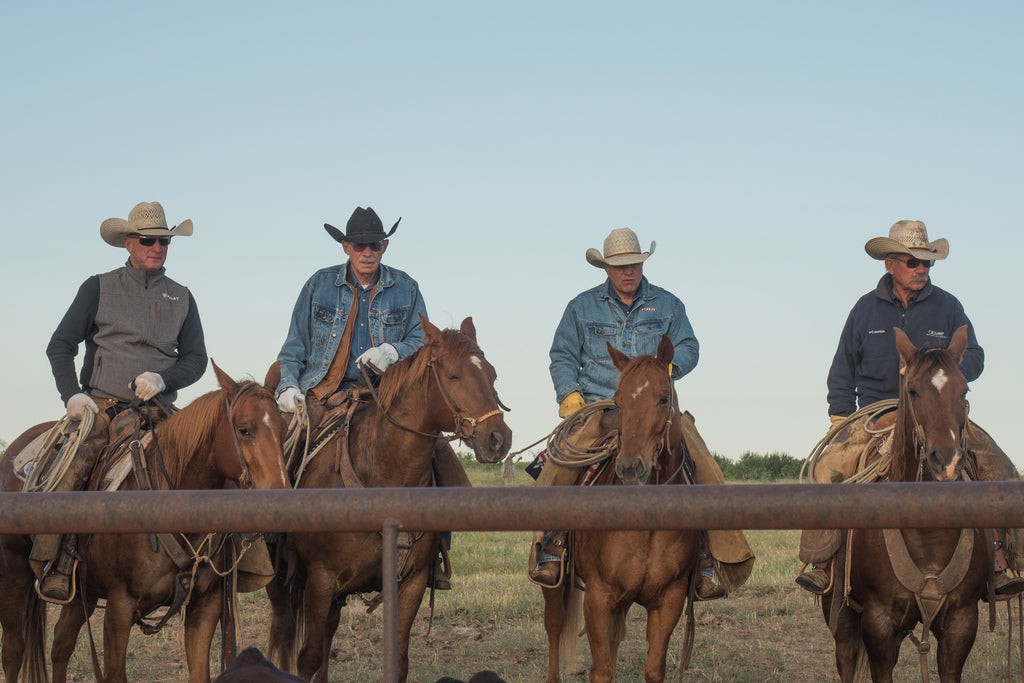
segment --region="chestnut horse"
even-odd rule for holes
[[[310,460],[295,487],[299,488],[382,487],[426,487],[432,484],[432,462],[440,434],[448,430],[472,447],[478,462],[495,463],[505,458],[511,443],[511,430],[506,426],[494,386],[497,374],[476,343],[476,332],[470,317],[465,319],[460,330],[440,330],[423,318],[425,342],[415,353],[390,367],[381,375],[376,400],[361,407],[351,418],[347,447],[343,431],[333,434],[318,456]],[[349,595],[382,591],[382,538],[379,532],[290,533],[286,545],[294,548],[299,566],[278,568],[278,579],[266,587],[273,609],[268,655],[279,667],[290,671],[297,666],[298,674],[308,680],[327,681],[330,646],[339,624],[340,611]],[[412,623],[420,604],[439,543],[437,532],[412,535],[410,549],[399,553],[401,575],[398,594],[400,677],[404,682],[408,669],[408,648]],[[294,573],[293,581],[286,583],[284,575]],[[304,634],[301,650],[295,652]]]
[[[837,668],[842,682],[854,681],[858,675],[858,657],[867,657],[873,682],[891,681],[901,644],[919,623],[924,624],[919,652],[925,679],[928,632],[934,634],[938,642],[938,671],[941,682],[961,681],[962,668],[975,640],[978,622],[978,602],[986,592],[986,581],[992,573],[982,529],[940,529],[864,530],[849,531],[849,598],[837,607],[835,639]],[[892,482],[959,481],[964,473],[967,450],[964,439],[968,418],[967,383],[959,368],[967,343],[967,326],[957,329],[947,349],[917,350],[899,327],[894,330],[903,369],[896,419],[891,438],[891,464],[888,480]],[[825,619],[829,621],[833,600],[844,598],[832,592],[822,597]]]
[[[615,679],[617,650],[625,634],[625,617],[633,602],[647,609],[647,656],[643,672],[647,682],[664,681],[669,641],[686,603],[697,564],[699,532],[694,530],[654,530],[650,531],[577,531],[570,556],[574,568],[558,588],[542,587],[545,601],[545,625],[549,647],[548,683],[560,682],[560,657],[570,661],[575,658],[579,607],[578,590],[571,583],[573,573],[586,584],[582,607],[592,658],[590,681],[609,683]],[[612,468],[608,462],[594,484],[607,486],[628,485],[684,485],[684,445],[677,396],[669,373],[674,351],[670,338],[663,335],[656,356],[641,355],[631,359],[608,343],[608,350],[620,376],[614,400],[618,413],[619,448]]]
[[[238,486],[264,489],[289,487],[280,445],[285,427],[273,396],[254,381],[235,382],[213,364],[221,388],[200,397],[153,428],[156,447],[145,447],[144,454],[153,490],[221,489],[227,481],[238,482]],[[79,597],[63,607],[55,629],[52,653],[54,682],[66,681],[68,664],[83,624],[101,597],[105,599],[103,669],[107,683],[126,681],[126,652],[131,626],[160,607],[171,604],[180,568],[164,551],[154,551],[149,534],[99,534],[91,536],[87,553],[85,609]],[[27,560],[32,545],[29,536],[0,536],[0,564],[4,583],[0,598],[0,619],[3,631],[3,667],[7,683],[16,682],[23,662],[27,681],[45,681],[43,638],[46,611],[34,588],[35,577]],[[202,561],[193,578],[192,591],[185,614],[185,645],[190,683],[210,682],[209,657],[212,638],[221,614],[223,591],[221,577]],[[53,423],[36,426],[13,442],[0,465],[0,483],[4,492],[19,492],[23,485],[13,471],[14,456],[37,435],[46,432]],[[182,535],[192,547],[199,548],[206,534]],[[138,490],[135,476],[127,476],[119,490]]]

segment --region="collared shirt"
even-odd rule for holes
[[[574,391],[580,391],[587,403],[612,398],[617,386],[619,372],[614,366],[607,350],[608,342],[631,357],[642,354],[656,354],[662,335],[667,334],[674,345],[673,379],[680,379],[696,366],[699,354],[699,346],[681,301],[667,290],[652,284],[643,276],[635,301],[628,307],[614,294],[609,280],[579,295],[569,302],[556,330],[550,353],[550,371],[558,402]]]
[[[900,327],[917,348],[944,348],[948,346],[954,332],[961,326],[968,325],[968,344],[960,368],[969,382],[980,376],[984,366],[984,352],[978,343],[974,329],[961,304],[953,295],[933,285],[931,281],[905,305],[893,292],[891,275],[884,274],[875,289],[859,299],[848,316],[827,378],[829,415],[848,416],[857,409],[884,399],[898,398],[900,357],[895,344],[894,328]]]
[[[358,295],[359,302],[351,343],[348,367],[345,374],[342,386],[354,385],[360,377],[360,372],[355,361],[363,353],[373,346],[371,342],[369,326],[369,314],[371,298],[375,286],[379,281],[379,271],[370,285],[363,285],[354,278],[349,267],[348,281]]]

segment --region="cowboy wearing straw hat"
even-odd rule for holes
[[[65,403],[72,430],[76,430],[88,413],[94,421],[88,435],[82,435],[74,458],[58,481],[47,484],[48,490],[69,491],[83,488],[107,440],[110,420],[134,401],[148,402],[158,397],[167,407],[174,401],[178,390],[197,382],[206,370],[207,358],[203,331],[197,308],[190,290],[166,276],[164,266],[172,237],[193,235],[191,219],[169,228],[163,208],[159,202],[137,203],[126,219],[110,218],[100,225],[100,235],[107,244],[129,252],[125,266],[86,280],[49,341],[47,354],[60,396]],[[31,560],[39,579],[38,590],[45,600],[64,603],[72,597],[71,579],[75,562],[74,535],[65,536],[36,535]],[[75,358],[83,341],[85,350],[80,378],[75,375]]]
[[[681,300],[666,290],[650,283],[643,274],[643,265],[656,250],[653,240],[648,251],[642,251],[636,233],[628,228],[613,229],[603,243],[603,253],[592,247],[584,254],[587,262],[605,272],[605,282],[582,293],[570,301],[557,328],[550,352],[550,372],[559,406],[559,417],[566,418],[588,404],[614,397],[619,375],[607,351],[606,341],[631,356],[656,353],[662,335],[669,335],[675,350],[671,371],[673,380],[679,380],[697,365],[699,346]],[[740,531],[711,532],[709,556],[705,553],[705,572],[697,586],[698,599],[708,600],[725,596],[730,588],[739,587],[749,575],[754,557]],[[543,586],[558,586],[564,577],[566,531],[537,532],[531,551],[529,579]],[[696,483],[721,483],[725,480],[691,421],[683,419],[684,439],[696,465]],[[580,470],[546,461],[536,483],[540,485],[575,485]],[[572,439],[600,440],[600,412],[596,412]],[[716,583],[712,565],[721,569],[723,584]]]
[[[864,248],[870,257],[884,262],[886,272],[873,290],[859,298],[848,316],[827,378],[829,413],[834,439],[810,469],[811,479],[820,484],[845,479],[855,474],[860,454],[876,432],[865,429],[879,415],[858,413],[853,419],[847,419],[860,408],[899,397],[900,361],[892,329],[900,327],[917,348],[948,346],[954,331],[967,325],[968,343],[960,368],[968,382],[977,379],[984,367],[984,354],[971,323],[957,297],[931,283],[931,270],[936,262],[948,257],[949,245],[946,239],[930,241],[924,222],[903,219],[892,225],[888,236],[869,239]],[[813,565],[796,578],[798,584],[811,592],[824,593],[832,588],[832,557],[838,549],[839,533],[833,530],[805,530],[801,539],[800,560]],[[986,432],[970,422],[968,444],[978,464],[979,480],[1017,480],[1016,467]],[[1024,591],[1024,579],[1004,573],[1007,563],[1003,546],[1018,554],[1017,530],[1008,529],[997,535],[995,593],[1002,598]],[[1011,557],[1012,565],[1017,571],[1024,569],[1024,558]]]

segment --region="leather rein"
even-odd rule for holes
[[[436,439],[472,441],[476,436],[476,430],[478,425],[488,419],[509,410],[500,400],[495,392],[495,399],[499,407],[475,418],[462,416],[445,390],[438,373],[436,363],[443,354],[439,354],[430,358],[427,364],[431,371],[441,395],[453,417],[455,428],[452,435],[435,434],[420,431],[402,424],[390,415],[381,402],[374,385],[367,373],[365,367],[360,368],[367,386],[374,400],[384,417],[395,426],[411,433]],[[467,424],[471,428],[468,433],[464,430]]]

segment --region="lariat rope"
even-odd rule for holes
[[[592,445],[586,446],[575,444],[569,441],[569,435],[584,424],[594,413],[599,413],[614,406],[614,401],[609,399],[587,404],[563,420],[549,435],[547,445],[547,456],[549,461],[557,465],[565,467],[581,468],[605,461],[615,450],[618,437],[616,433],[613,438],[603,439]]]
[[[808,477],[826,449],[846,426],[864,416],[869,416],[862,429],[875,437],[891,432],[895,425],[880,429],[875,429],[870,426],[876,417],[897,407],[898,399],[885,399],[859,409],[843,421],[832,427],[828,432],[814,447],[801,468],[799,479],[802,484],[806,473]],[[841,483],[863,483],[877,481],[888,475],[892,460],[890,452],[879,452],[880,457],[869,465],[864,465],[866,458],[875,446],[875,440],[871,439],[859,455],[858,471]]]

